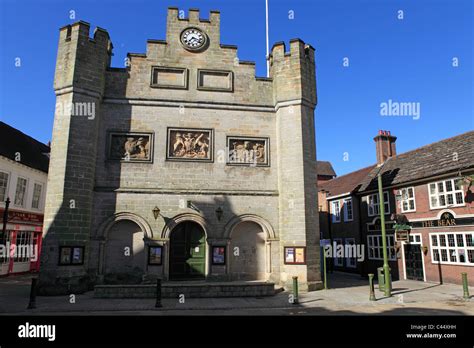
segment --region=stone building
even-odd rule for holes
[[[146,53],[129,53],[127,68],[111,68],[110,63],[113,46],[106,30],[97,27],[91,39],[89,24],[82,21],[60,29],[54,88],[57,96],[46,207],[40,288],[43,293],[60,293],[85,290],[95,283],[135,283],[158,278],[176,280],[198,279],[215,280],[263,280],[290,286],[293,276],[298,276],[301,290],[310,290],[320,288],[319,249],[314,112],[316,97],[314,48],[298,39],[291,40],[288,52],[283,42],[273,45],[270,57],[270,78],[255,77],[255,63],[238,59],[236,46],[220,44],[220,13],[212,10],[208,20],[201,19],[198,10],[189,9],[189,19],[178,18],[178,9],[168,9],[166,40],[148,40]]]

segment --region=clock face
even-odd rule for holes
[[[185,48],[191,50],[198,50],[202,48],[203,48],[207,41],[207,38],[205,34],[200,30],[196,28],[188,28],[183,31],[181,35],[181,41]]]

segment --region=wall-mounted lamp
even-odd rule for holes
[[[160,209],[156,206],[155,206],[152,211],[155,219],[156,220],[160,214]]]
[[[217,221],[220,221],[222,217],[223,213],[223,209],[219,206],[215,211],[217,219],[219,220]]]

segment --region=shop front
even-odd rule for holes
[[[0,233],[0,276],[31,272],[38,272],[40,264],[39,259],[41,248],[43,215],[34,213],[9,210],[7,222]],[[2,209],[0,213],[3,217],[5,211]]]

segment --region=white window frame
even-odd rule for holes
[[[42,200],[44,188],[44,184],[39,182],[34,182],[33,185],[33,189],[31,201],[31,208],[37,210],[41,210],[42,206]],[[35,191],[35,186],[37,185],[41,187],[41,189],[40,194],[38,198],[38,206],[36,207],[33,206]]]
[[[383,260],[383,252],[382,239],[382,235],[378,235],[367,235],[367,239],[368,259],[371,260]],[[388,252],[388,261],[397,261],[396,252],[394,246],[395,243],[393,234],[386,234],[387,242],[387,247],[392,249],[393,253]],[[373,249],[375,255],[371,257],[370,253],[370,249]],[[378,243],[376,247],[374,242],[373,242],[377,238]],[[375,249],[379,250],[376,257]]]
[[[337,257],[333,256],[334,258],[334,266],[340,267],[344,267],[344,257]],[[342,238],[333,238],[333,247],[334,245],[334,241],[336,244],[336,249],[338,245],[340,245],[344,246]],[[333,255],[336,255],[337,249],[335,250],[333,250]]]
[[[357,257],[347,257],[346,255],[346,267],[349,268],[353,268],[353,269],[357,268]],[[352,245],[356,245],[355,240],[355,238],[345,238],[345,244],[350,244],[351,241],[354,244]],[[351,264],[351,261],[353,261],[353,264]],[[357,246],[356,247],[357,249]]]
[[[11,180],[11,173],[3,170],[0,170],[0,172],[6,174],[7,176],[7,181],[5,189],[5,194],[4,198],[0,200],[0,203],[2,203],[4,204],[6,199],[9,195],[9,187]]]
[[[406,212],[416,212],[416,205],[415,188],[413,187],[408,187],[400,189],[400,190],[402,197],[402,198],[400,202],[401,211],[405,213]],[[413,201],[413,205],[414,207],[412,210],[410,207],[410,201]],[[409,191],[411,190],[413,194],[413,197],[409,197]],[[404,202],[408,203],[407,204],[408,209],[404,209]]]
[[[24,208],[26,206],[28,190],[28,186],[29,182],[27,178],[20,176],[18,176],[17,179],[17,184],[15,187],[15,194],[13,202],[13,205],[17,207],[22,207]],[[17,194],[18,184],[20,180],[20,179],[24,179],[26,181],[25,188],[24,197],[23,201],[21,205],[17,204],[16,203]]]
[[[340,201],[338,200],[334,201],[331,201],[331,207],[332,219],[332,223],[337,223],[341,222],[340,205]],[[335,207],[337,203],[337,210]]]
[[[368,216],[370,217],[375,216],[379,216],[380,214],[379,204],[378,199],[379,201],[378,193],[373,193],[375,194],[368,195],[367,198]],[[384,201],[385,215],[390,214],[390,197],[388,191],[384,191],[383,193],[384,197]],[[374,197],[376,197],[376,203],[374,203]],[[371,214],[371,210],[372,208],[372,212]],[[374,211],[377,210],[377,212]]]
[[[345,198],[344,200],[343,198],[344,216],[344,222],[348,222],[353,221],[354,215],[353,203],[352,198]],[[351,208],[351,217],[349,220],[348,215],[348,211],[346,202],[350,202]]]
[[[438,181],[434,182],[427,183],[428,196],[430,208],[431,210],[448,208],[451,207],[457,207],[465,205],[464,196],[464,187],[462,184],[460,189],[456,189],[455,185],[457,180],[455,179],[447,179]],[[448,192],[446,189],[446,182],[450,180],[453,190]],[[461,193],[462,203],[456,203],[456,193]],[[448,194],[453,194],[453,204],[448,204],[447,199]],[[440,196],[444,196],[445,200],[445,204],[440,206]],[[432,201],[432,197],[437,197],[437,206],[433,206]],[[439,188],[438,186],[441,182],[443,186],[443,192],[439,193]],[[431,185],[435,185],[435,193],[431,193]]]
[[[429,234],[430,247],[431,253],[431,264],[438,264],[456,265],[467,266],[474,267],[474,262],[469,262],[468,250],[472,250],[474,254],[474,246],[467,246],[467,235],[471,234],[474,243],[474,231],[458,231],[454,232],[434,232]],[[459,250],[464,250],[466,262],[459,262]],[[454,242],[455,246],[449,246],[448,235],[452,234],[454,235]],[[448,261],[442,261],[441,250],[446,250]],[[440,243],[440,234],[445,236],[446,245],[441,247]],[[457,235],[463,235],[463,242],[464,246],[458,246],[458,240]],[[456,257],[456,262],[451,261],[450,250],[454,250]],[[438,252],[439,261],[435,261],[434,255],[435,251],[439,251]],[[433,241],[432,236],[436,236],[437,244],[436,246],[433,246]]]

